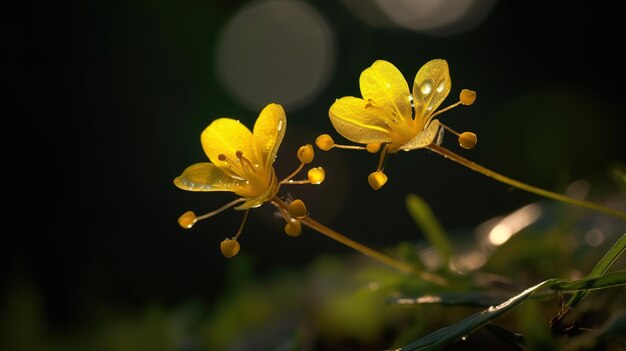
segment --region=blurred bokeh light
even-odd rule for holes
[[[481,23],[488,15],[495,5],[496,0],[460,0],[456,1],[436,0],[343,0],[344,4],[360,19],[370,25],[380,27],[396,26],[406,29],[436,36],[445,36],[457,34],[473,29]]]
[[[217,75],[224,86],[239,103],[254,111],[270,102],[279,102],[291,110],[301,107],[314,98],[327,83],[334,67],[335,59],[334,35],[332,29],[324,18],[311,5],[299,0],[268,0],[255,2],[241,8],[225,25],[219,36],[216,65]]]

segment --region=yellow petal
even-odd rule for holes
[[[218,155],[223,154],[228,158],[233,161],[237,160],[235,153],[242,150],[244,156],[246,157],[254,164],[258,162],[253,145],[253,139],[252,134],[248,128],[238,121],[230,118],[220,118],[213,121],[201,134],[201,144],[206,154],[212,163],[220,167],[225,162],[218,160]]]
[[[389,135],[390,129],[389,124],[393,123],[387,116],[386,111],[369,103],[362,99],[354,97],[343,97],[334,102],[329,111],[329,116],[332,123],[337,132],[347,139],[357,143],[369,144],[370,143],[380,143],[390,141]]]
[[[254,146],[257,153],[257,157],[262,165],[267,169],[271,166],[274,161],[276,154],[285,134],[287,122],[284,110],[281,105],[272,103],[266,106],[261,112],[254,126],[253,132],[254,138]]]
[[[363,99],[391,112],[395,121],[407,124],[412,120],[411,104],[409,88],[406,80],[400,71],[392,63],[382,60],[376,60],[373,65],[363,71],[360,77],[360,87]]]
[[[413,88],[413,100],[415,112],[415,119],[420,130],[424,127],[429,117],[440,105],[444,101],[451,89],[451,82],[448,65],[446,61],[441,59],[436,59],[428,62],[420,68],[415,78]]]
[[[405,144],[399,147],[401,149],[406,151],[416,149],[423,148],[433,143],[439,143],[436,141],[439,135],[440,125],[439,121],[436,119],[431,121],[427,128],[426,128],[416,136],[410,140]]]
[[[212,163],[205,162],[203,163],[196,163],[186,168],[180,176],[174,179],[174,184],[181,189],[191,191],[236,191],[245,185],[245,181],[235,179],[225,173]]]

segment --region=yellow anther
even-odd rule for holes
[[[381,146],[381,143],[371,143],[366,145],[366,150],[371,153],[375,153],[379,151]]]
[[[306,144],[308,145],[301,146],[298,151],[297,154],[298,159],[304,164],[307,164],[312,162],[314,158],[314,150],[312,145],[310,144]]]
[[[287,222],[284,228],[285,233],[290,236],[292,237],[296,237],[300,235],[302,230],[301,222],[299,220],[295,219],[294,220]]]
[[[458,139],[459,143],[463,148],[467,149],[471,149],[475,147],[477,143],[477,135],[471,132],[463,132],[459,137]]]
[[[368,177],[368,181],[373,190],[377,190],[379,189],[387,182],[388,178],[382,171],[376,171],[371,173]]]
[[[178,224],[183,228],[188,229],[192,228],[195,223],[197,222],[197,218],[195,213],[192,211],[188,211],[181,215],[178,219]]]
[[[235,156],[239,159],[241,159],[243,155],[243,151],[239,150],[238,149],[235,153]]]
[[[222,254],[227,258],[231,258],[238,254],[240,250],[240,246],[237,240],[233,239],[229,239],[227,238],[221,242],[220,247]]]
[[[222,161],[226,161],[226,156],[223,154],[219,154],[218,156],[218,160]]]
[[[321,167],[316,167],[310,169],[307,174],[308,176],[308,180],[309,180],[311,184],[318,184],[322,183],[325,179],[325,172],[323,168]]]
[[[305,205],[303,201],[299,199],[296,199],[290,203],[288,207],[289,215],[293,218],[301,218],[307,216],[308,213]]]
[[[334,142],[331,136],[327,134],[323,134],[319,136],[316,139],[315,143],[321,150],[326,151],[330,150],[334,145]]]
[[[468,89],[463,89],[460,94],[460,100],[463,105],[471,105],[475,102],[476,98],[476,92]]]

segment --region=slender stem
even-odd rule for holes
[[[310,180],[306,179],[308,180],[293,180],[283,181],[280,183],[284,185],[287,184],[310,184]]]
[[[377,171],[381,171],[383,167],[386,154],[387,154],[388,146],[390,144],[384,144],[383,148],[380,154],[379,162],[378,164]]]
[[[303,163],[301,163],[298,168],[287,177],[281,181],[280,180],[280,184],[284,184],[286,183],[292,178],[296,175],[303,169],[305,164]]]
[[[333,148],[347,149],[354,150],[366,150],[366,148],[361,146],[351,145],[347,145],[333,144]]]
[[[326,236],[369,257],[394,268],[406,273],[415,273],[423,279],[443,286],[447,283],[445,279],[437,275],[420,270],[416,267],[405,262],[400,261],[368,247],[353,240],[331,229],[307,216],[303,218],[299,218],[300,222]],[[275,197],[271,202],[283,212],[287,210],[287,204]]]
[[[532,193],[548,198],[566,203],[583,207],[594,210],[626,220],[626,213],[614,209],[590,202],[576,199],[526,184],[510,178],[479,165],[439,145],[432,143],[427,148],[441,155],[454,161],[475,171],[492,178],[501,182]]]
[[[241,234],[248,217],[248,215],[250,211],[251,210],[247,209],[244,214],[242,221],[238,230],[232,239],[233,240],[237,240],[238,238]]]
[[[227,204],[215,210],[203,215],[196,217],[196,220],[200,220],[205,219],[218,214],[231,207],[238,203],[245,201],[245,198],[240,198],[234,200]]]

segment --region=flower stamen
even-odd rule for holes
[[[433,113],[428,119],[425,124],[427,127],[434,117],[442,113],[450,110],[462,104],[463,105],[468,106],[473,104],[476,98],[476,92],[468,89],[463,89],[460,94],[459,101],[445,108],[439,110]]]
[[[238,198],[223,206],[215,210],[200,216],[196,216],[196,222],[214,216],[239,203],[245,201],[245,198]]]
[[[245,224],[247,220],[250,210],[249,209],[245,211],[243,219],[238,230],[235,235],[230,239],[232,240],[237,240],[241,234],[243,230]]]
[[[257,173],[256,168],[249,159],[244,156],[243,155],[243,151],[239,150],[235,152],[235,154],[240,163],[243,170],[248,170],[255,174]]]

